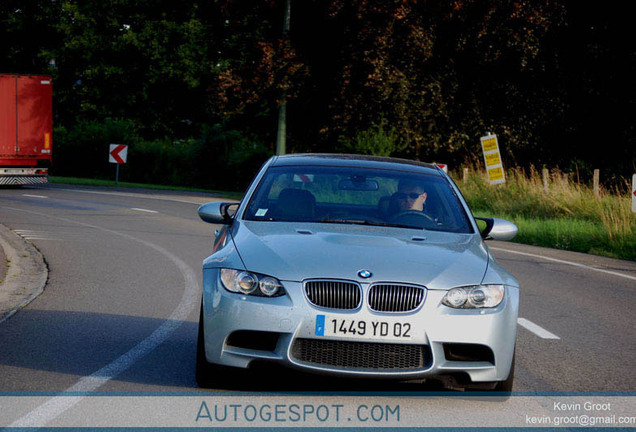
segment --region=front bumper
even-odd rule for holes
[[[203,310],[206,358],[209,362],[230,366],[246,368],[254,361],[269,361],[308,371],[326,374],[375,378],[408,379],[424,379],[442,375],[467,374],[473,382],[503,381],[508,377],[514,352],[518,311],[518,288],[507,286],[504,301],[497,308],[477,310],[455,310],[442,305],[441,301],[446,292],[442,290],[428,290],[423,305],[412,313],[381,313],[370,311],[365,302],[368,285],[362,284],[363,302],[359,309],[350,312],[327,310],[311,305],[305,295],[302,283],[282,281],[287,294],[281,297],[269,298],[242,295],[228,292],[218,284],[218,269],[205,268],[203,280]],[[393,320],[402,318],[413,324],[411,338],[406,342],[346,339],[316,335],[316,316],[325,314],[346,319],[367,320]],[[410,365],[403,364],[392,367],[390,358],[399,359],[420,352],[420,358]],[[372,360],[375,356],[390,359],[380,365]],[[312,354],[306,355],[308,349]]]

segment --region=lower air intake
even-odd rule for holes
[[[429,347],[418,345],[392,344],[306,339],[297,339],[292,348],[292,356],[299,361],[312,364],[350,369],[357,369],[391,371],[419,370],[428,367],[431,356]]]

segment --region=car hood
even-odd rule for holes
[[[324,224],[236,221],[233,227],[233,239],[237,250],[247,270],[275,277],[284,281],[299,281],[316,278],[343,279],[365,282],[385,281],[410,283],[423,285],[431,289],[447,289],[456,286],[480,284],[488,266],[488,253],[479,235],[447,233],[396,228],[349,225],[330,225]],[[369,270],[373,275],[365,280],[357,276],[360,270]]]

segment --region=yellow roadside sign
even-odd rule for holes
[[[505,176],[496,135],[492,134],[489,134],[480,138],[487,172],[490,184],[500,184],[505,183]]]
[[[494,152],[494,153],[487,154],[485,155],[486,161],[486,165],[488,166],[492,166],[501,165],[501,161],[500,156],[498,152]]]
[[[497,168],[492,168],[488,170],[488,175],[491,182],[494,181],[501,180],[505,180],[504,177],[503,169],[500,167],[495,167]]]
[[[498,143],[495,135],[490,137],[486,137],[482,138],[482,145],[484,152],[490,152],[488,151],[498,150]]]

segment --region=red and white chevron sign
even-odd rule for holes
[[[125,164],[127,157],[127,145],[117,144],[110,144],[109,157],[109,163]]]

